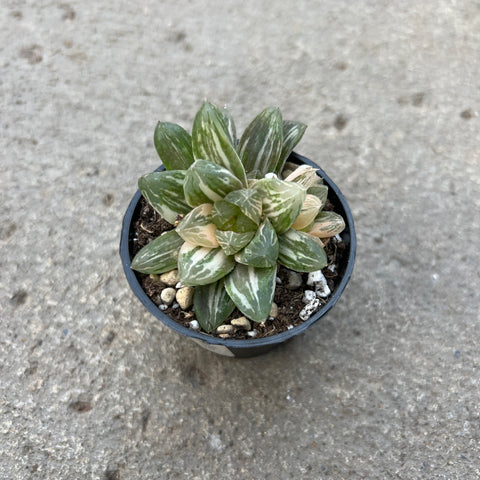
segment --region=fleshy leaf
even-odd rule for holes
[[[225,197],[228,193],[243,188],[241,181],[235,175],[225,168],[218,164],[205,160],[200,159],[195,161],[195,163],[187,170],[184,185],[184,192],[187,203],[193,207],[206,203],[212,203]]]
[[[233,257],[226,255],[220,247],[213,249],[197,246],[193,246],[185,242],[180,250],[178,257],[178,271],[181,282],[189,286],[204,285],[215,282],[225,276],[234,268],[235,264]]]
[[[167,170],[182,170],[186,169],[193,163],[194,159],[192,149],[192,139],[189,133],[179,125],[167,122],[158,122],[154,134],[154,143],[158,154],[162,162]]]
[[[241,312],[250,319],[257,322],[262,322],[266,320],[269,314],[275,290],[276,282],[276,266],[268,268],[257,268],[240,264],[237,264],[233,271],[225,280],[225,287],[230,297]]]
[[[157,274],[166,272],[177,268],[177,261],[180,248],[184,244],[184,240],[177,234],[175,230],[171,230],[158,237],[142,248],[135,256],[131,264],[131,268],[137,271],[148,274]]]
[[[327,265],[327,257],[325,252],[318,242],[316,238],[306,233],[291,229],[284,234],[278,236],[279,244],[279,254],[278,261],[283,265],[298,272],[309,272],[319,270],[323,268]]]
[[[188,213],[192,209],[185,201],[184,196],[183,185],[185,177],[185,170],[173,170],[169,171],[155,172],[145,175],[139,179],[138,184],[140,190],[142,194],[155,210],[161,214],[169,223],[174,224],[178,215]]]
[[[323,208],[326,202],[328,194],[328,187],[325,185],[314,185],[307,190],[307,194],[311,194],[316,196],[321,201],[322,207],[320,208]]]
[[[256,231],[258,225],[249,218],[241,211],[239,207],[223,200],[221,200],[214,203],[214,206],[212,212],[212,222],[221,230],[228,230],[240,233],[252,231]]]
[[[260,190],[263,200],[263,213],[268,217],[277,233],[280,234],[286,232],[291,226],[299,214],[306,196],[306,189],[295,183],[291,182],[287,182],[273,178],[259,180],[252,188]]]
[[[216,229],[215,235],[220,246],[224,251],[226,255],[233,255],[238,252],[243,248],[251,241],[255,234],[256,233],[252,231],[243,233],[239,233],[232,231],[225,231]]]
[[[276,233],[267,217],[260,227],[251,241],[242,251],[235,255],[235,259],[238,263],[261,268],[271,267],[276,265],[279,251],[279,246]]]
[[[223,118],[232,143],[235,146],[237,142],[236,132],[236,128],[233,117],[232,116],[230,112],[225,105],[222,110]]]
[[[210,284],[195,287],[194,296],[194,303],[195,315],[199,323],[204,330],[209,333],[214,330],[224,322],[234,310],[235,305],[224,288],[224,278],[218,281]]]
[[[210,248],[215,248],[219,246],[219,244],[215,235],[216,226],[212,222],[212,218],[211,214],[213,206],[212,204],[204,204],[195,208],[183,218],[176,228],[176,232],[187,242],[192,245]]]
[[[299,142],[303,136],[307,127],[308,126],[300,122],[294,121],[285,120],[283,123],[283,140],[282,149],[279,160],[276,167],[275,171],[278,175],[282,171],[285,163],[290,154]]]
[[[320,213],[315,219],[315,221],[312,227],[308,233],[319,238],[327,238],[332,237],[342,232],[345,227],[345,223],[343,217],[338,214],[330,211],[320,212]]]
[[[304,202],[301,209],[300,213],[292,225],[292,229],[301,230],[313,223],[322,206],[321,201],[316,196],[311,194],[307,194]]]
[[[314,168],[308,165],[302,165],[297,168],[289,175],[283,180],[297,183],[301,185],[307,189],[320,182],[321,178],[317,174],[317,169]]]
[[[195,159],[206,159],[222,166],[230,171],[241,181],[243,186],[247,187],[247,181],[244,167],[236,151],[224,120],[222,112],[209,102],[205,102],[197,114],[194,121],[192,135],[192,140],[193,152]]]
[[[248,172],[259,171],[259,177],[263,177],[266,173],[275,171],[280,158],[283,141],[283,124],[281,114],[279,109],[275,107],[268,107],[259,114],[253,120],[243,133],[238,146],[239,154],[246,171]]]
[[[226,201],[239,207],[243,214],[244,214],[258,225],[260,221],[262,213],[262,199],[259,191],[250,188],[230,192],[224,199]]]

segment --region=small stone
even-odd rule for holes
[[[229,338],[231,337],[230,334],[219,334],[219,337],[222,338]]]
[[[160,276],[160,281],[161,281],[165,284],[171,287],[174,287],[180,280],[177,269],[175,269],[168,272],[164,273]]]
[[[269,317],[274,318],[276,318],[278,314],[278,305],[274,302],[272,302],[271,308],[269,313]]]
[[[182,283],[183,282],[178,282],[175,286],[176,289],[179,289],[184,287],[187,286]]]
[[[180,305],[176,302],[175,301],[172,305],[172,309],[176,309],[180,308]]]
[[[287,288],[292,290],[297,289],[302,285],[302,277],[299,273],[292,271],[288,271],[287,277]]]
[[[233,326],[228,324],[223,324],[225,325],[221,325],[216,329],[216,333],[221,334],[228,334],[233,332],[234,331],[234,327]]]
[[[315,285],[315,283],[322,281],[322,278],[324,278],[323,274],[321,270],[319,270],[311,272],[308,274],[307,285],[311,286]]]
[[[294,328],[293,325],[288,325],[287,328],[287,330],[290,330]]]
[[[245,330],[249,330],[251,329],[251,325],[248,319],[244,316],[234,319],[231,320],[231,325],[241,328]]]
[[[308,304],[312,302],[316,298],[316,294],[315,291],[311,290],[305,290],[304,293],[304,295],[302,299],[303,303]]]
[[[292,172],[293,174],[293,170],[287,169],[282,172],[282,178],[284,179],[288,177]]]
[[[282,281],[280,277],[276,277],[276,284],[282,284]]]
[[[150,274],[149,276],[152,281],[157,282],[160,280],[160,276],[157,274]]]
[[[247,335],[252,338],[256,337],[258,335],[258,331],[255,329],[252,330],[247,332]]]
[[[174,288],[169,287],[164,289],[163,289],[160,296],[163,303],[167,305],[171,305],[175,299],[176,291]]]
[[[299,315],[300,319],[304,321],[308,320],[311,316],[318,308],[320,305],[320,299],[316,298],[312,302],[306,305],[301,311]]]
[[[314,285],[315,287],[316,294],[318,297],[325,298],[329,296],[331,292],[328,286],[327,280],[320,270],[313,272],[309,273],[307,283],[309,285]]]
[[[193,303],[193,301],[194,287],[188,286],[190,287],[184,287],[178,290],[176,294],[176,299],[182,310],[185,310],[189,308]]]
[[[194,330],[199,330],[200,328],[200,326],[197,320],[192,320],[194,321],[190,321],[189,324],[190,328]]]
[[[167,310],[168,306],[169,305],[162,304],[158,306],[160,307],[158,308],[162,311],[163,311]]]

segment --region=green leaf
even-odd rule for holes
[[[240,180],[227,169],[217,164],[210,161],[200,159],[195,161],[195,163],[187,170],[184,185],[184,191],[186,202],[193,207],[206,203],[212,203],[225,197],[228,193],[242,188],[243,186]]]
[[[195,208],[185,216],[177,226],[175,230],[185,241],[192,245],[210,248],[215,248],[219,246],[218,242],[215,235],[216,226],[212,222],[212,218],[211,214],[213,206],[212,204],[204,204]]]
[[[139,179],[138,184],[140,190],[142,194],[155,210],[160,213],[165,220],[174,225],[177,216],[188,212],[192,209],[185,201],[184,196],[183,185],[185,177],[185,170],[173,170],[169,171],[155,172],[145,175]]]
[[[328,187],[325,185],[314,185],[307,189],[307,194],[311,194],[316,196],[321,202],[321,209],[324,207],[327,200],[328,192]]]
[[[282,171],[285,163],[290,154],[299,142],[303,136],[307,127],[308,126],[300,122],[285,120],[283,123],[283,141],[282,148],[279,161],[276,166],[275,171],[279,175]]]
[[[194,159],[192,149],[192,139],[189,133],[185,131],[182,127],[176,124],[165,122],[158,122],[154,134],[154,143],[158,154],[162,162],[167,170],[182,170],[186,169],[193,163]]]
[[[308,193],[304,202],[301,209],[300,213],[292,225],[292,229],[293,228],[297,230],[302,230],[308,226],[313,223],[322,206],[320,199],[314,195]]]
[[[178,271],[181,282],[189,286],[205,285],[215,282],[225,276],[234,268],[235,264],[233,257],[226,255],[220,247],[214,249],[197,246],[193,246],[185,242],[180,250],[178,257]]]
[[[221,200],[214,203],[212,214],[212,222],[221,230],[233,231],[239,233],[243,233],[257,230],[258,225],[249,218],[241,211],[239,207],[223,200]]]
[[[239,207],[243,214],[244,214],[258,225],[260,221],[262,213],[262,199],[259,191],[250,188],[230,192],[224,199],[226,201]]]
[[[332,237],[340,233],[344,230],[345,226],[344,220],[342,216],[334,212],[328,211],[320,212],[318,216],[315,219],[315,221],[312,227],[308,232],[309,234],[319,238],[327,238]]]
[[[237,141],[236,134],[236,128],[233,117],[232,116],[229,110],[225,107],[222,109],[223,119],[230,137],[230,139],[233,145],[236,146]]]
[[[276,282],[276,266],[268,268],[257,268],[240,264],[238,263],[233,271],[225,280],[225,287],[230,297],[241,312],[250,319],[257,322],[262,322],[266,320],[269,314],[275,290]]]
[[[239,263],[261,268],[272,267],[276,265],[279,251],[279,246],[276,233],[270,222],[267,218],[260,226],[254,237],[248,245],[239,253],[235,256],[235,260]]]
[[[286,267],[299,272],[308,272],[320,270],[327,265],[327,257],[325,252],[316,238],[304,232],[291,229],[287,232],[278,236],[279,246],[279,254],[278,261]]]
[[[255,234],[256,233],[252,231],[243,233],[239,233],[232,231],[223,231],[218,229],[215,231],[215,235],[220,246],[224,251],[226,255],[233,255],[238,252],[243,248],[251,241]]]
[[[263,177],[266,173],[275,171],[280,158],[283,141],[283,124],[281,114],[279,109],[275,107],[269,107],[259,113],[246,129],[241,138],[238,146],[239,154],[246,171],[248,172],[259,171],[259,177]]]
[[[142,248],[135,256],[131,264],[131,268],[137,271],[148,274],[160,274],[177,268],[177,261],[180,248],[184,244],[184,240],[177,234],[175,230],[171,230],[158,237]]]
[[[222,112],[209,102],[205,102],[197,114],[193,124],[192,138],[193,154],[196,159],[205,159],[221,165],[230,171],[241,181],[243,186],[247,187],[247,181],[244,167],[236,151],[224,120]]]
[[[226,291],[224,285],[224,278],[214,283],[195,287],[194,296],[194,303],[195,315],[199,323],[204,330],[209,333],[225,322],[236,307]]]
[[[275,178],[260,179],[253,188],[259,190],[263,199],[263,214],[268,217],[277,233],[281,234],[287,231],[291,226],[299,214],[306,196],[306,189],[296,183],[283,181]]]

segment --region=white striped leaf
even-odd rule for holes
[[[327,238],[332,237],[340,233],[344,230],[345,226],[345,222],[341,215],[334,212],[328,211],[323,212],[318,213],[320,214],[315,218],[315,221],[312,227],[308,233],[315,236],[319,238]]]
[[[221,200],[214,203],[212,214],[212,221],[220,230],[233,231],[239,233],[243,233],[257,230],[258,226],[254,221],[249,218],[241,211],[239,207],[223,200]]]
[[[235,259],[238,263],[261,268],[272,267],[276,265],[279,251],[279,246],[276,233],[267,217],[261,225],[251,241],[242,251],[235,255]]]
[[[268,107],[255,117],[255,118],[245,130],[241,138],[238,146],[239,154],[246,171],[248,172],[259,171],[259,177],[263,177],[266,173],[274,171],[278,163],[282,149],[283,139],[283,124],[281,114],[279,109],[275,107]]]
[[[296,183],[288,182],[273,178],[259,180],[252,188],[260,190],[263,200],[263,214],[267,216],[278,234],[284,233],[290,228],[300,212],[304,201],[306,197],[306,189]]]
[[[184,192],[186,202],[193,207],[206,203],[212,203],[225,197],[228,193],[243,188],[241,181],[235,175],[225,168],[217,164],[210,161],[199,159],[187,170],[184,185]]]
[[[154,143],[158,154],[163,164],[167,170],[182,170],[186,169],[193,163],[194,159],[192,149],[192,139],[189,133],[187,132],[179,125],[167,122],[158,122],[154,134]]]
[[[291,181],[297,183],[301,185],[307,189],[321,182],[321,178],[317,174],[317,169],[314,168],[308,165],[302,165],[297,168],[289,175],[283,180],[287,181]]]
[[[226,201],[239,207],[242,212],[249,218],[258,225],[260,221],[262,213],[262,199],[259,191],[250,188],[248,189],[243,189],[230,192],[224,199]]]
[[[290,154],[299,142],[303,136],[307,127],[308,126],[300,122],[285,120],[283,123],[283,140],[282,149],[279,160],[275,169],[275,171],[278,175],[282,171],[285,163]]]
[[[269,315],[276,285],[276,266],[268,268],[257,268],[240,264],[237,264],[233,271],[225,280],[225,287],[230,297],[241,312],[250,319],[257,322],[264,322]]]
[[[278,236],[279,244],[279,254],[278,261],[283,265],[298,272],[309,272],[319,270],[323,268],[327,265],[327,257],[325,252],[318,242],[316,238],[304,232],[291,229],[287,232]]]
[[[321,201],[322,207],[320,208],[323,208],[326,202],[328,194],[328,187],[325,185],[315,185],[308,188],[307,193],[307,194],[311,194],[316,196]]]
[[[185,242],[180,250],[178,257],[178,271],[181,282],[189,286],[205,285],[215,282],[225,276],[234,268],[235,264],[233,257],[226,255],[220,247],[213,249],[197,246],[193,246]]]
[[[236,307],[226,291],[224,285],[224,278],[214,283],[195,287],[194,296],[194,306],[196,318],[203,329],[209,333],[225,322]]]
[[[215,235],[216,226],[212,222],[211,214],[213,206],[212,204],[204,204],[195,208],[185,216],[177,226],[175,230],[185,241],[192,245],[210,248],[215,248],[219,246],[218,242]]]
[[[131,264],[131,268],[142,273],[153,274],[160,274],[177,268],[177,263],[179,251],[185,241],[177,234],[175,230],[171,230],[158,237],[142,248],[135,256]]]
[[[223,110],[222,108],[223,119],[228,131],[230,138],[231,141],[234,146],[237,144],[236,129],[235,123],[233,118],[229,110],[224,106]]]
[[[157,212],[166,220],[170,223],[174,224],[178,215],[188,213],[192,209],[185,201],[184,196],[183,185],[185,177],[185,170],[174,170],[170,171],[154,172],[143,176],[139,179],[138,184],[141,193]]]
[[[244,167],[236,151],[224,120],[222,112],[209,102],[205,102],[197,114],[194,121],[192,135],[192,142],[193,152],[195,159],[206,159],[222,166],[230,171],[241,181],[243,186],[247,186],[247,181]]]
[[[322,204],[320,200],[315,196],[311,194],[307,194],[304,202],[301,209],[300,213],[292,225],[292,229],[293,228],[297,230],[302,230],[313,223],[321,208],[322,208]]]
[[[220,246],[224,251],[226,255],[234,255],[247,245],[251,241],[255,234],[256,233],[252,231],[243,233],[239,233],[232,231],[223,231],[218,229],[215,231],[215,235]]]

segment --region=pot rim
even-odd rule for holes
[[[137,190],[130,203],[123,219],[119,251],[126,277],[131,289],[151,314],[163,323],[181,335],[213,345],[220,345],[229,348],[243,348],[258,347],[282,343],[302,333],[324,316],[334,307],[342,294],[352,275],[356,252],[356,238],[353,217],[347,202],[340,190],[325,172],[313,162],[307,158],[293,152],[287,160],[297,163],[302,163],[315,167],[329,189],[329,194],[333,191],[341,207],[346,226],[345,230],[341,234],[349,250],[344,273],[342,279],[325,305],[316,312],[307,320],[292,329],[268,337],[243,339],[224,339],[190,329],[178,323],[163,312],[159,308],[147,295],[143,289],[135,273],[130,267],[132,257],[130,253],[130,229],[133,216],[141,197],[141,192]],[[156,170],[164,170],[163,165]]]

